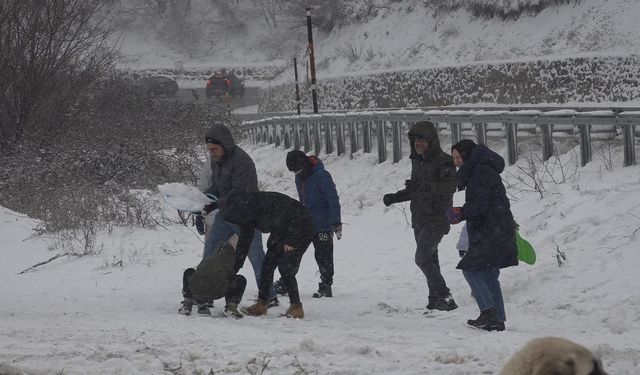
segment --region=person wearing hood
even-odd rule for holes
[[[253,192],[258,191],[257,173],[254,162],[248,154],[236,144],[229,128],[220,123],[215,123],[206,131],[205,140],[210,159],[209,165],[210,173],[206,174],[208,178],[208,184],[201,181],[199,185],[204,194],[212,194],[218,198],[223,198],[233,191]],[[217,214],[207,229],[204,246],[203,259],[214,254],[220,242],[227,242],[234,235],[240,233],[240,228],[236,225],[225,220]],[[265,254],[262,242],[262,234],[258,231],[254,231],[248,254],[249,260],[252,265],[258,287]],[[270,290],[269,305],[275,306],[279,305],[273,285]],[[204,211],[208,215],[212,210],[206,207]]]
[[[286,164],[288,170],[295,173],[295,182],[300,202],[309,210],[313,218],[316,233],[313,241],[315,259],[319,268],[320,280],[318,291],[313,294],[313,298],[332,297],[332,288],[334,272],[333,251],[333,235],[335,234],[337,239],[341,239],[342,231],[339,197],[334,183],[330,174],[324,167],[322,161],[315,156],[308,156],[300,150],[294,150],[287,153]],[[275,283],[277,292],[283,294],[288,292],[282,280]]]
[[[465,190],[465,204],[461,207],[448,208],[446,216],[449,223],[456,224],[465,220],[468,234],[468,249],[456,267],[461,270],[471,289],[480,310],[480,316],[476,319],[471,319],[466,322],[474,327],[489,331],[504,331],[506,318],[503,298],[499,281],[500,269],[518,264],[515,236],[515,224],[506,191],[500,176],[505,166],[504,159],[484,145],[478,145],[470,140],[462,140],[451,147],[454,162],[459,168],[456,177],[459,190]]]
[[[441,273],[438,255],[438,246],[444,235],[449,232],[450,226],[447,222],[445,216],[446,209],[452,207],[453,195],[456,189],[455,180],[455,168],[451,157],[441,149],[436,127],[430,121],[421,121],[414,124],[408,133],[411,149],[410,157],[412,165],[411,178],[405,182],[405,188],[395,193],[385,194],[382,200],[386,206],[396,203],[410,201],[412,225],[417,246],[415,254],[415,262],[426,277],[429,292],[427,310],[453,311],[457,306]]]
[[[239,270],[244,264],[255,230],[270,234],[267,243],[267,251],[261,271],[261,278],[259,284],[258,301],[246,309],[247,314],[257,316],[267,314],[269,291],[272,286],[275,269],[278,269],[288,290],[290,305],[286,313],[286,317],[299,318],[304,318],[304,310],[300,299],[296,277],[302,257],[315,235],[314,223],[309,211],[298,201],[286,195],[276,192],[248,192],[240,190],[235,190],[229,194],[224,196],[211,205],[219,207],[219,214],[226,220],[239,226],[240,232],[236,249],[235,262],[235,271]]]

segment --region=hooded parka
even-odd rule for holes
[[[208,143],[215,143],[221,145],[224,149],[225,153],[223,159],[220,161],[211,160],[211,184],[203,193],[211,193],[218,197],[222,197],[226,195],[231,191],[237,189],[244,191],[251,192],[258,191],[257,175],[255,165],[252,159],[246,152],[236,145],[230,130],[224,125],[219,123],[215,123],[206,131],[205,140]]]
[[[483,145],[477,145],[456,174],[459,188],[465,190],[465,203],[462,209],[464,218],[467,222],[469,242],[468,250],[457,266],[458,269],[469,270],[478,270],[492,268],[503,268],[518,264],[515,237],[515,223],[510,208],[510,203],[500,176],[505,166],[504,159],[499,155]]]
[[[456,189],[455,178],[455,168],[451,156],[445,153],[441,148],[436,128],[431,122],[421,121],[414,124],[408,133],[411,149],[410,159],[412,164],[411,177],[407,184],[407,188],[398,192],[396,201],[400,202],[410,200],[410,208],[412,215],[412,227],[417,228],[425,228],[435,233],[447,234],[451,226],[447,223],[445,215],[446,209],[452,206],[453,196]],[[420,137],[426,139],[429,145],[428,149],[425,155],[418,154],[415,149],[415,137]]]

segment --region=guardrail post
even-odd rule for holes
[[[340,156],[344,154],[345,152],[345,147],[344,132],[345,128],[344,125],[345,125],[344,121],[338,121],[336,126],[337,128],[337,155]]]
[[[487,124],[485,123],[475,123],[472,125],[474,125],[476,132],[476,137],[479,145],[480,144],[485,145],[487,144],[487,139],[486,141],[487,135]]]
[[[272,124],[273,129],[273,133],[275,148],[279,147],[281,141],[279,131],[278,131],[281,125],[280,125],[276,123]]]
[[[540,125],[542,136],[542,146],[543,160],[546,161],[552,156],[554,151],[553,142],[553,124],[542,124]]]
[[[392,133],[393,155],[393,163],[396,163],[400,161],[402,157],[402,152],[401,145],[402,147],[401,137],[401,128],[402,122],[398,121],[391,121],[392,129]]]
[[[334,150],[333,145],[333,119],[331,119],[324,124],[325,128],[325,150],[326,154],[332,154]]]
[[[366,120],[364,121],[363,122],[363,152],[366,153],[370,153],[371,151],[371,142],[372,144],[371,135],[371,122],[370,120]]]
[[[293,134],[293,138],[292,143],[293,143],[293,147],[296,151],[300,149],[300,123],[295,121],[292,125]]]
[[[291,133],[292,124],[288,122],[286,122],[282,125],[284,129],[284,145],[285,149],[289,149],[291,146]]]
[[[309,122],[305,121],[302,126],[303,134],[303,138],[304,152],[307,153],[310,151],[310,141]]]
[[[459,142],[461,140],[461,136],[462,128],[461,130],[461,125],[462,124],[453,122],[450,125],[452,142],[452,146]]]
[[[386,161],[387,157],[386,142],[386,119],[381,119],[376,121],[377,125],[377,133],[378,163],[382,163],[382,162]]]
[[[315,155],[320,155],[321,149],[321,135],[320,122],[315,122],[314,125],[314,136],[313,134],[314,142],[314,151]]]
[[[349,122],[350,142],[350,157],[352,160],[354,154],[359,148],[357,125],[357,121],[356,120]]]
[[[635,141],[635,125],[630,123],[623,126],[623,131],[624,153],[624,166],[631,166],[636,164]]]
[[[508,152],[508,161],[509,165],[514,165],[517,161],[517,123],[508,122],[503,124],[505,131],[507,140]]]
[[[592,158],[591,137],[590,130],[591,124],[578,124],[579,132],[580,155],[581,157],[581,166],[585,167],[587,163],[591,162]]]

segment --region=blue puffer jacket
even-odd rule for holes
[[[311,175],[304,181],[300,176],[296,176],[295,180],[300,202],[309,210],[312,215],[316,232],[326,232],[330,231],[332,225],[341,224],[341,218],[339,198],[336,189],[335,185],[329,172],[325,170],[323,163],[316,156],[308,156],[312,166]]]

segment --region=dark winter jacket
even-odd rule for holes
[[[467,222],[469,241],[468,251],[458,264],[457,269],[476,270],[491,268],[502,268],[518,264],[515,237],[515,224],[510,208],[510,204],[500,174],[504,169],[504,159],[499,155],[483,145],[479,145],[473,149],[470,158],[466,159],[457,174],[459,188],[466,190],[465,195],[466,202],[463,207],[463,217]]]
[[[211,186],[203,193],[212,193],[218,197],[222,197],[229,193],[231,190],[238,189],[249,192],[258,191],[257,175],[255,165],[252,159],[246,152],[236,145],[230,130],[222,124],[216,123],[210,127],[206,133],[205,138],[208,142],[212,140],[216,143],[220,144],[225,150],[225,155],[221,161],[217,161],[211,160]]]
[[[447,209],[452,206],[453,196],[456,189],[455,182],[455,169],[452,158],[441,149],[436,128],[430,121],[421,121],[414,124],[408,133],[411,149],[410,159],[412,163],[411,179],[406,182],[407,188],[396,192],[395,203],[410,200],[410,207],[412,215],[412,227],[417,228],[426,228],[435,233],[445,234],[449,232],[450,227],[446,220],[445,213]],[[422,137],[428,141],[429,147],[425,156],[418,154],[414,147],[416,137]]]
[[[311,168],[309,176],[305,176],[297,175],[295,179],[296,186],[300,202],[309,210],[312,215],[316,232],[327,232],[331,230],[331,226],[341,224],[340,205],[338,196],[335,185],[330,174],[325,169],[321,160],[314,156],[308,157]]]
[[[219,212],[224,219],[239,226],[240,230],[238,242],[236,249],[236,271],[241,268],[248,253],[254,230],[271,234],[269,240],[292,246],[296,249],[302,248],[306,249],[315,234],[313,220],[308,210],[298,201],[286,195],[276,192],[258,192],[248,193],[234,190],[231,194],[218,200]]]
[[[189,287],[195,299],[199,301],[210,301],[224,297],[227,291],[231,279],[236,273],[234,266],[235,264],[235,252],[233,247],[228,243],[219,243],[220,249],[202,260],[198,266],[195,272],[189,279]]]

